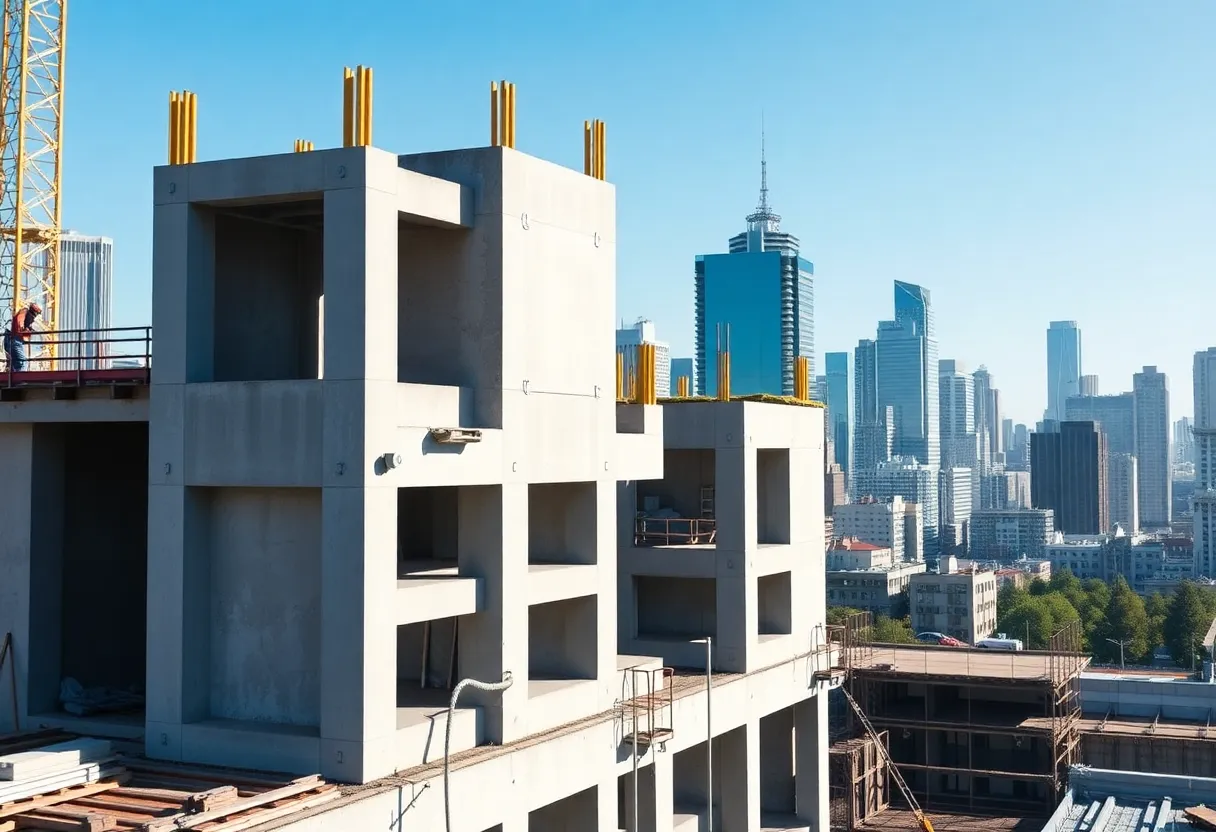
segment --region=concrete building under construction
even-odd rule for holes
[[[1050,815],[1063,793],[1069,764],[1078,762],[1080,709],[1076,680],[1089,660],[1079,652],[1080,640],[1075,628],[1066,628],[1053,638],[1053,651],[998,653],[981,649],[917,646],[872,645],[853,639],[848,650],[849,688],[877,731],[885,733],[890,755],[922,809],[931,813],[959,813],[966,816],[1023,817]],[[862,806],[867,812],[881,805],[881,765],[865,763],[850,776],[858,777],[863,769],[872,773],[865,790],[876,797]],[[833,820],[846,829],[875,819],[871,816],[841,815],[833,803]],[[843,796],[846,779],[833,784],[833,799]],[[838,742],[832,749],[833,761],[847,750]],[[901,797],[892,791],[890,801],[897,804]]]
[[[0,730],[48,726],[124,740],[163,772],[223,782],[210,765],[285,772],[359,786],[328,791],[333,801],[293,819],[276,803],[276,827],[440,831],[703,829],[827,829],[827,690],[838,681],[824,623],[823,410],[807,402],[697,401],[659,407],[646,371],[636,401],[618,402],[614,390],[615,189],[605,181],[603,125],[587,126],[582,173],[515,151],[514,85],[498,91],[490,147],[402,156],[370,146],[371,72],[347,73],[346,147],[196,163],[194,98],[174,99],[173,163],[154,170],[154,367],[93,376],[70,369],[6,374],[0,411],[0,458],[12,490],[0,509],[0,637],[11,632],[15,699],[0,685]],[[657,541],[637,517],[651,495],[713,524],[713,538]]]

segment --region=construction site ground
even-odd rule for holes
[[[986,817],[973,815],[932,812],[927,814],[935,829],[944,832],[1040,832],[1046,822],[1045,817]],[[878,832],[901,832],[905,830],[921,832],[920,822],[912,811],[904,808],[891,807],[863,822],[858,828]]]

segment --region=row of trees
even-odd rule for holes
[[[1155,594],[1145,599],[1136,594],[1121,575],[1110,583],[1095,579],[1081,581],[1066,569],[1046,581],[1036,579],[1023,589],[1008,584],[998,593],[997,630],[1011,637],[1024,639],[1027,649],[1048,649],[1051,636],[1069,623],[1079,623],[1084,650],[1100,662],[1136,664],[1151,662],[1156,649],[1164,644],[1175,661],[1186,668],[1203,660],[1203,640],[1216,615],[1216,589],[1185,581],[1170,595]],[[875,618],[871,638],[880,643],[909,643],[915,640],[909,617],[896,618],[880,615]],[[828,623],[839,625],[857,609],[831,606],[827,612]]]
[[[1047,649],[1050,635],[1069,623],[1079,622],[1084,643],[1083,648],[1101,662],[1150,663],[1157,647],[1164,645],[1174,660],[1185,667],[1202,661],[1204,637],[1216,616],[1216,590],[1190,582],[1183,582],[1176,591],[1168,595],[1157,593],[1145,599],[1135,593],[1121,575],[1109,583],[1095,579],[1080,581],[1067,569],[1053,575],[1050,581],[1034,580],[1026,589],[1004,586],[998,596],[998,630],[1026,641],[1028,649]]]

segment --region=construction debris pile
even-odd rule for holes
[[[23,830],[57,830],[61,832],[102,832],[119,829],[152,832],[192,829],[201,832],[238,832],[328,803],[341,795],[337,787],[315,775],[292,779],[154,761],[136,755],[126,756],[107,740],[72,736],[53,730],[0,737],[0,832]]]

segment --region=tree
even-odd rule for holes
[[[1024,600],[1029,597],[1028,592],[1023,588],[1016,585],[1014,581],[1009,581],[1002,586],[998,592],[997,605],[997,615],[999,620],[1006,613]]]
[[[840,606],[829,606],[826,611],[826,623],[831,626],[844,626],[848,617],[862,611],[855,608]]]
[[[873,641],[877,643],[890,644],[900,644],[911,643],[915,641],[910,624],[910,620],[906,618],[893,619],[884,615],[879,615],[874,622],[873,633]]]
[[[1048,582],[1036,577],[1030,583],[1028,591],[1031,596],[1045,596],[1051,592],[1051,587]]]
[[[1190,581],[1183,581],[1174,593],[1164,625],[1164,641],[1175,661],[1187,668],[1197,661],[1202,661],[1203,639],[1214,618],[1209,612],[1208,602],[1199,586]]]
[[[1026,639],[1026,649],[1044,649],[1053,630],[1053,621],[1051,613],[1042,596],[1029,596],[1006,613],[1003,618],[998,618],[998,631],[1004,632],[1008,637]]]
[[[1121,574],[1114,581],[1110,591],[1110,596],[1101,622],[1095,627],[1092,646],[1093,656],[1108,661],[1120,661],[1128,657],[1134,662],[1149,654],[1149,622],[1144,602],[1130,587]]]
[[[1164,629],[1165,621],[1169,611],[1170,599],[1158,592],[1154,592],[1145,603],[1146,613],[1148,618],[1149,630],[1148,640],[1150,647],[1150,654],[1164,644]]]

